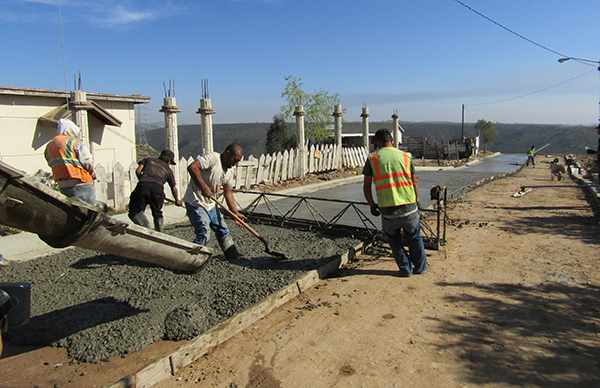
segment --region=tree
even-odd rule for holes
[[[497,130],[492,122],[481,119],[476,123],[474,128],[483,135],[484,152],[487,152],[487,144],[488,144],[494,141],[497,134]]]
[[[269,127],[267,134],[266,143],[266,152],[269,154],[274,154],[278,152],[283,152],[287,149],[293,147],[294,145],[291,140],[287,135],[287,124],[281,113],[273,117],[273,123]]]
[[[306,129],[305,131],[307,139],[311,139],[318,143],[329,140],[333,136],[327,128],[333,124],[333,119],[332,114],[334,110],[334,106],[340,98],[338,92],[330,96],[329,91],[321,89],[313,94],[309,94],[303,91],[301,79],[291,76],[286,76],[285,79],[288,82],[281,96],[287,100],[288,104],[281,107],[280,111],[284,120],[291,122],[296,106],[303,105],[306,113]]]

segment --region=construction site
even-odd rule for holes
[[[230,229],[242,256],[236,260],[226,260],[215,243],[202,249],[189,242],[195,235],[180,208],[166,206],[167,226],[163,234],[133,225],[123,216],[108,216],[103,209],[64,198],[4,165],[2,171],[2,223],[30,232],[1,237],[3,255],[11,262],[1,267],[3,282],[28,282],[31,286],[31,319],[5,332],[0,375],[1,387],[133,387],[224,386],[268,387],[307,386],[476,386],[493,379],[510,385],[553,386],[593,386],[598,384],[598,265],[592,252],[598,247],[597,186],[581,177],[581,168],[569,168],[571,179],[551,181],[550,161],[542,160],[534,170],[518,163],[522,157],[498,156],[458,169],[420,168],[422,230],[431,268],[426,275],[400,279],[388,245],[381,238],[378,219],[371,216],[361,194],[361,174],[274,192],[235,192],[237,202],[262,240],[240,227]],[[429,188],[437,183],[445,190],[436,198],[429,197]],[[80,221],[71,231],[64,227]]]

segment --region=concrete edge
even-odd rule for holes
[[[152,387],[168,377],[174,376],[176,372],[200,358],[211,349],[229,339],[259,320],[263,318],[271,312],[318,283],[364,252],[368,246],[363,243],[359,243],[328,263],[317,269],[310,271],[304,276],[282,289],[199,336],[189,341],[169,354],[161,357],[134,373],[126,376],[114,384],[104,386],[104,388],[115,388]]]

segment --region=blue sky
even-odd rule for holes
[[[0,85],[65,90],[74,88],[74,76],[81,71],[83,91],[116,94],[151,96],[152,102],[141,109],[143,121],[162,121],[160,110],[165,92],[162,84],[173,80],[181,124],[201,123],[197,111],[202,93],[202,79],[208,79],[215,123],[269,122],[286,102],[280,95],[286,85],[285,76],[301,78],[306,93],[321,89],[340,94],[340,102],[346,110],[345,121],[360,121],[361,106],[369,106],[372,121],[389,120],[396,110],[402,121],[461,121],[461,105],[465,104],[465,122],[483,119],[495,122],[597,125],[599,117],[600,73],[596,66],[570,61],[559,63],[561,55],[600,61],[600,0],[462,0],[465,4],[499,24],[494,23],[454,0],[395,1],[391,0],[180,0],[0,0]]]

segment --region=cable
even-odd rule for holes
[[[476,10],[459,0],[455,0],[455,1],[473,12],[489,21],[507,31],[541,48],[550,52],[558,55],[564,58],[568,58],[574,61],[591,66],[597,66],[597,64],[592,64],[566,55],[551,49],[536,42],[528,38],[495,21],[487,16]]]
[[[514,100],[520,98],[529,96],[533,94],[551,89],[561,85],[579,78],[596,71],[596,69],[595,69],[585,73],[567,80],[559,83],[552,86],[548,87],[538,90],[522,95],[506,99],[488,102],[473,104],[465,104],[465,106],[475,106],[486,105],[503,102]]]

